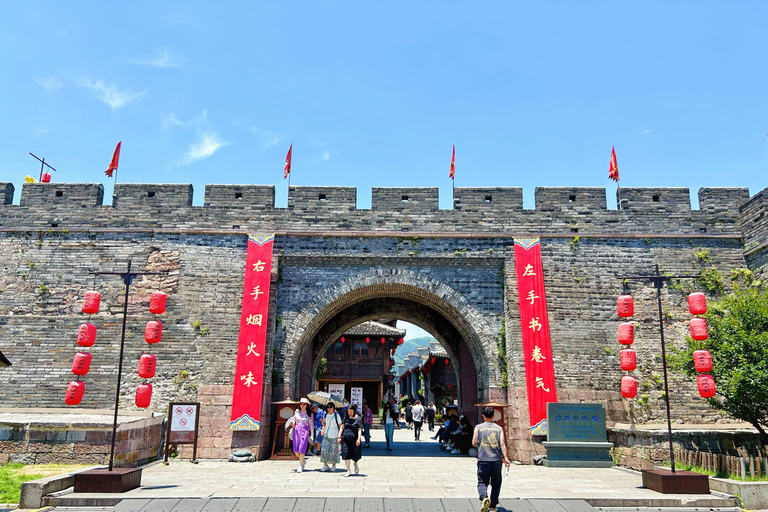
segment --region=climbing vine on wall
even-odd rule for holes
[[[504,389],[508,388],[508,369],[507,358],[506,335],[505,320],[502,320],[497,342],[498,354],[500,370],[501,370],[500,387]]]

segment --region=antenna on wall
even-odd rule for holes
[[[44,158],[40,158],[30,152],[29,154],[42,163],[41,164],[41,165],[39,181],[42,182],[43,175],[44,171],[44,168],[47,167],[53,171],[57,171],[57,170],[48,164],[46,163]]]

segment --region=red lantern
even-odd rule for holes
[[[96,326],[90,323],[84,323],[79,326],[78,331],[77,341],[78,345],[85,347],[89,347],[94,345],[95,341],[96,333]]]
[[[623,318],[631,317],[634,313],[633,297],[630,295],[623,295],[618,297],[617,302],[617,307],[618,315]]]
[[[150,344],[158,343],[162,337],[162,323],[157,321],[150,321],[146,323],[145,334],[145,341]]]
[[[447,357],[445,360],[445,364],[447,365],[449,364],[449,360]]]
[[[51,175],[50,174],[46,172],[47,173],[43,173],[41,177],[41,182],[44,183],[49,183],[51,179]]]
[[[705,314],[707,311],[706,299],[705,295],[701,292],[694,292],[690,294],[689,293],[688,298],[689,310],[691,314],[696,315]]]
[[[345,337],[341,337],[340,339],[341,343],[344,343],[345,341]]]
[[[430,365],[433,364],[434,364],[435,360],[435,359],[433,356],[430,361]]]
[[[402,338],[400,338],[397,343],[398,345],[398,346],[403,344],[404,343],[404,339]]]
[[[619,324],[618,335],[618,340],[621,344],[626,345],[631,345],[634,340],[634,336],[635,328],[634,324],[627,322]]]
[[[83,313],[90,314],[94,314],[98,313],[100,305],[100,296],[99,292],[95,291],[87,291],[84,296],[84,300],[82,309]]]
[[[370,338],[368,337],[366,337],[365,342],[367,344],[371,343],[370,342]]]
[[[150,295],[149,308],[150,313],[157,314],[163,314],[166,309],[166,304],[167,296],[165,293],[157,291],[159,292],[154,292]]]
[[[152,384],[148,383],[144,383],[137,386],[135,401],[135,405],[141,408],[145,408],[149,407],[151,401],[152,391]]]
[[[381,343],[384,344],[386,340],[384,340],[386,339],[382,337],[381,339]]]
[[[708,337],[708,332],[706,320],[702,318],[697,317],[690,320],[689,325],[691,336],[694,340],[706,340]]]
[[[154,377],[156,369],[156,355],[145,354],[140,357],[138,372],[139,376],[146,379]]]
[[[621,380],[621,393],[623,397],[628,398],[634,398],[637,394],[637,380],[632,376],[624,376]]]
[[[620,365],[622,370],[627,371],[631,371],[635,370],[637,358],[636,357],[636,352],[632,349],[625,349],[620,351]]]
[[[716,391],[716,387],[714,379],[711,374],[702,374],[697,377],[697,385],[701,398],[710,398],[714,396]]]
[[[85,387],[85,383],[81,381],[70,381],[67,390],[65,400],[66,405],[78,405],[81,401],[84,394]]]
[[[72,373],[76,375],[81,376],[85,375],[89,372],[92,356],[90,353],[86,353],[78,352],[75,356],[73,361],[72,368]]]
[[[711,356],[708,350],[704,349],[700,349],[693,352],[693,358],[696,371],[700,373],[712,371],[712,363]]]

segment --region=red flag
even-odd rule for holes
[[[121,146],[121,142],[122,141],[118,142],[116,147],[110,164],[108,168],[105,172],[108,177],[112,177],[114,171],[118,170],[118,165],[120,153]]]
[[[292,143],[291,143],[287,154],[286,157],[284,169],[284,179],[287,178],[290,173],[291,169],[292,147]]]
[[[450,179],[454,179],[455,175],[455,145],[452,145],[452,156],[449,174]]]
[[[609,171],[609,178],[617,182],[619,181],[619,174],[616,156],[615,150],[612,145],[612,150]]]

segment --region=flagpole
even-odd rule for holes
[[[619,182],[619,180],[616,180],[617,186],[618,210],[621,210],[622,208],[621,197],[621,190]]]

